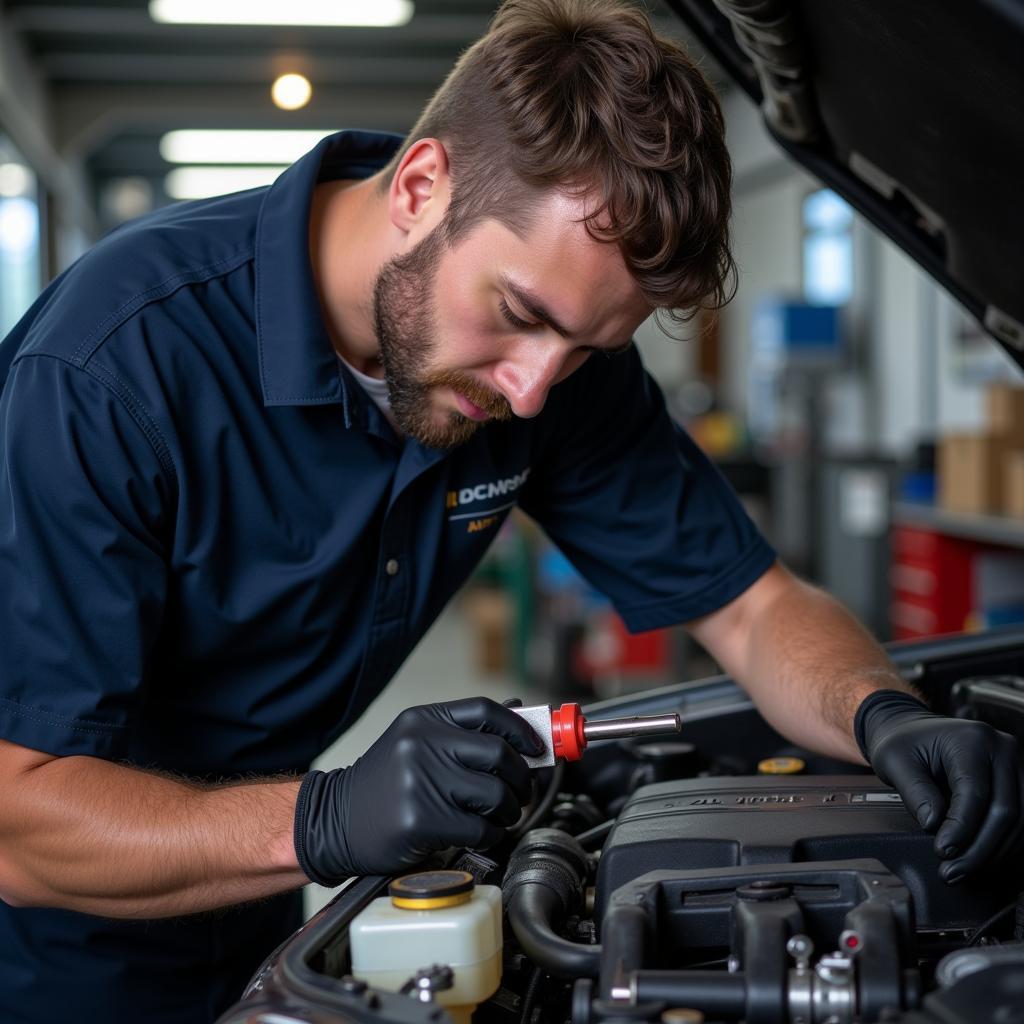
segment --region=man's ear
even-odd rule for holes
[[[450,195],[448,154],[443,143],[433,137],[417,141],[407,150],[393,176],[389,191],[389,215],[393,226],[406,233],[415,232],[417,228],[429,231],[439,223],[446,211]]]

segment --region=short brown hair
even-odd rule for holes
[[[657,35],[644,12],[619,0],[504,0],[487,33],[463,54],[414,126],[407,145],[426,136],[441,139],[449,150],[452,198],[445,225],[449,242],[484,217],[495,217],[521,233],[528,225],[532,198],[552,188],[597,196],[601,201],[587,219],[588,232],[598,240],[618,243],[626,264],[650,304],[681,320],[700,308],[718,308],[731,298],[736,269],[729,248],[731,165],[724,138],[724,121],[713,89],[676,41]],[[405,152],[403,147],[385,171],[388,181]]]

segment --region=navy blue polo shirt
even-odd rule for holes
[[[692,619],[726,604],[756,580],[775,558],[722,479],[668,414],[637,354],[593,358],[553,392],[537,418],[488,425],[461,448],[446,454],[399,437],[336,357],[322,322],[308,255],[308,214],[312,189],[321,180],[363,178],[382,168],[401,140],[394,136],[345,131],[323,141],[268,188],[168,208],[114,231],[47,289],[0,349],[0,737],[54,755],[88,755],[215,780],[252,773],[301,772],[376,696],[482,556],[509,511],[517,504],[536,519],[594,586],[609,596],[631,630],[643,630]],[[115,1021],[111,991],[133,994],[123,1019],[196,1023],[236,996],[246,974],[295,922],[292,898],[249,909],[168,923],[111,922],[63,911],[0,907],[0,1018],[48,1020],[48,1000],[74,991],[79,1020]],[[208,985],[174,974],[195,969]]]

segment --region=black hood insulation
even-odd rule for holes
[[[769,131],[784,150],[853,206],[943,285],[1024,368],[1024,201],[1024,5],[1017,0],[856,0],[666,0],[732,79],[759,105]]]

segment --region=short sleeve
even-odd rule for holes
[[[167,533],[168,473],[139,419],[107,384],[86,370],[50,356],[32,355],[16,361],[0,395],[0,735],[13,742],[60,756],[78,754],[118,758],[126,755],[129,729],[142,702],[149,661],[160,626],[166,593],[166,564],[161,538]]]
[[[634,349],[628,355],[605,358],[596,355],[552,393],[553,414],[539,431],[540,443],[522,505],[595,588],[608,596],[630,630],[636,632],[682,623],[717,610],[742,593],[770,567],[777,556],[750,519],[732,488],[682,428],[669,418],[661,391],[645,371]]]

